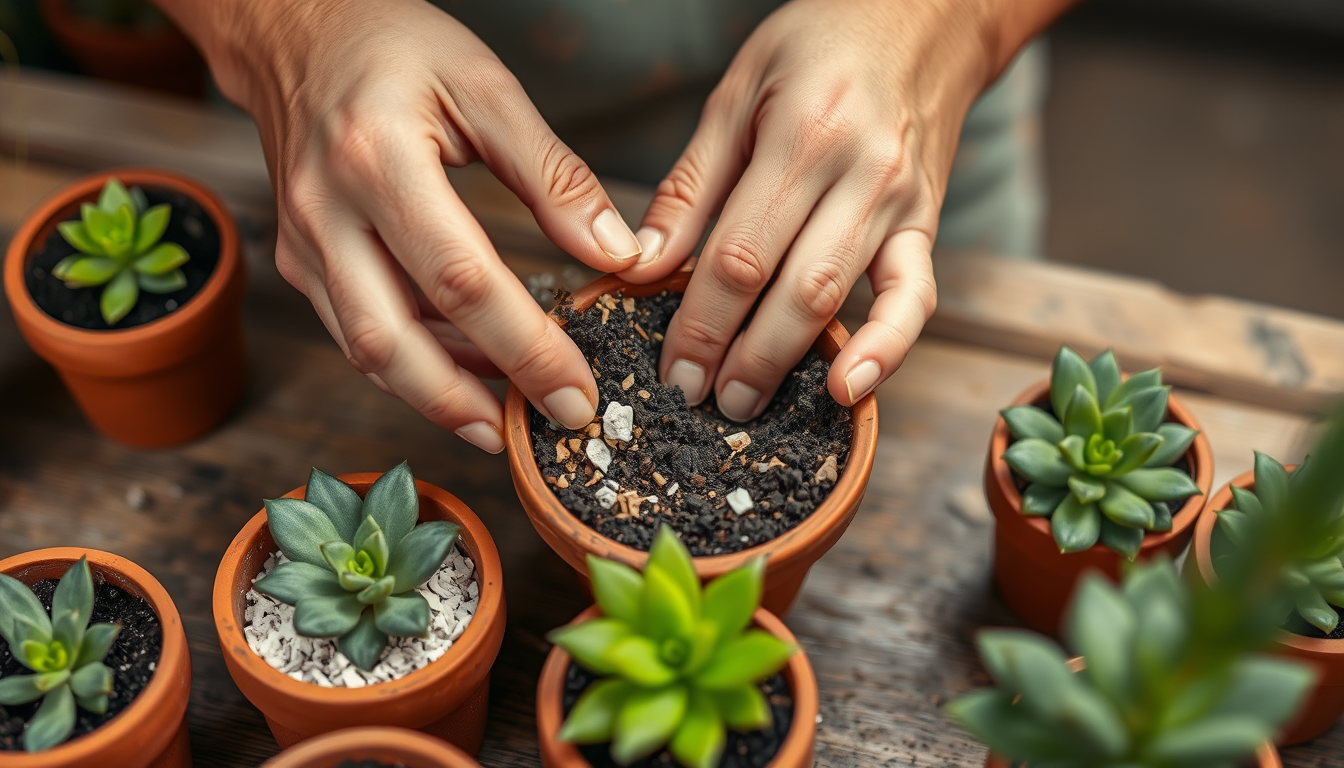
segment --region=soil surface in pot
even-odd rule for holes
[[[103,663],[113,670],[113,683],[107,711],[99,716],[76,706],[76,722],[70,738],[75,738],[95,730],[126,708],[147,685],[152,677],[162,649],[162,632],[159,620],[152,607],[142,599],[112,584],[100,583],[95,586],[95,600],[90,623],[108,622],[121,624],[121,630]],[[8,707],[0,706],[0,750],[23,750],[22,739],[25,726],[41,702],[27,705]],[[0,677],[33,673],[14,658],[7,642],[0,638]],[[49,611],[58,579],[46,579],[33,584],[34,593]]]
[[[189,195],[171,189],[147,187],[142,189],[150,206],[166,203],[172,207],[169,224],[160,242],[172,242],[181,245],[191,257],[181,268],[188,284],[182,289],[168,294],[156,294],[141,290],[136,304],[127,315],[111,327],[104,320],[98,307],[103,286],[70,289],[62,281],[51,274],[51,269],[63,259],[78,252],[55,229],[31,257],[25,271],[26,286],[35,303],[50,317],[72,326],[90,330],[118,330],[143,325],[163,317],[182,306],[199,292],[214,271],[220,256],[221,237],[216,224],[201,205]]]
[[[792,725],[794,704],[783,674],[775,674],[758,686],[772,709],[772,724],[768,728],[750,732],[727,731],[726,745],[717,768],[763,768],[771,762],[781,748]],[[584,690],[600,678],[572,661],[566,673],[563,708],[566,718]],[[622,768],[610,757],[610,743],[578,746],[579,751],[593,768]],[[630,764],[624,768],[679,768],[679,764],[666,749]]]
[[[646,299],[604,294],[592,308],[580,314],[565,300],[558,311],[568,333],[591,364],[600,394],[598,418],[583,431],[569,431],[533,411],[531,426],[535,458],[543,476],[561,503],[585,524],[621,544],[647,551],[663,522],[672,526],[694,557],[731,553],[767,542],[802,522],[830,492],[846,464],[853,431],[851,410],[835,402],[825,387],[830,363],[812,352],[792,371],[760,418],[739,425],[718,415],[713,396],[696,408],[688,408],[682,390],[661,384],[657,374],[663,334],[682,297],[666,292]],[[633,409],[630,440],[618,439],[603,419],[612,403]],[[590,457],[594,449],[610,453],[610,464],[601,470]],[[732,501],[751,503],[735,511]]]

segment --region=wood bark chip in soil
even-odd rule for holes
[[[772,724],[767,728],[750,732],[728,731],[723,754],[717,768],[764,768],[773,760],[787,737],[793,721],[794,702],[783,675],[775,673],[758,686],[769,704],[772,712]],[[582,693],[601,678],[575,663],[571,662],[566,672],[563,711],[566,718]],[[593,768],[623,768],[611,758],[609,743],[580,745],[578,750]],[[632,763],[624,768],[678,768],[679,764],[668,750],[664,749]]]
[[[666,292],[649,298],[625,298],[619,293],[606,295],[582,314],[563,302],[558,314],[566,330],[591,365],[599,392],[598,417],[583,431],[567,431],[533,410],[531,426],[535,461],[559,501],[585,524],[615,541],[647,552],[663,522],[675,529],[694,557],[734,553],[771,540],[805,520],[833,488],[847,461],[852,434],[851,410],[835,402],[825,387],[830,364],[812,352],[792,371],[761,416],[744,424],[732,423],[717,413],[712,393],[705,403],[689,409],[681,389],[662,385],[657,375],[663,335],[682,295]],[[614,440],[603,433],[603,416],[611,402],[634,408],[634,433],[631,441]],[[608,469],[598,470],[585,452],[593,439],[611,451]],[[748,491],[754,506],[738,515],[729,505],[728,497],[737,487]],[[605,509],[597,496],[600,491],[616,501]],[[751,439],[749,444],[729,440],[742,431]]]
[[[77,706],[75,727],[69,738],[73,739],[93,731],[125,709],[148,684],[154,673],[162,647],[162,632],[158,617],[148,603],[112,584],[100,583],[95,586],[95,598],[90,623],[108,622],[121,624],[121,631],[103,662],[113,671],[113,680],[108,709],[103,715],[97,715]],[[26,724],[40,704],[40,700],[30,704],[10,707],[0,706],[0,750],[23,750],[22,737]],[[14,658],[7,642],[0,638],[0,677],[33,673]],[[58,579],[45,579],[34,583],[32,590],[46,609],[50,610]]]
[[[220,257],[221,237],[215,222],[194,198],[175,190],[149,187],[142,189],[150,206],[166,203],[172,207],[169,224],[160,242],[178,243],[191,257],[181,268],[188,284],[182,290],[164,294],[156,294],[141,290],[136,304],[127,315],[113,326],[109,326],[102,317],[99,304],[103,286],[70,289],[50,272],[63,259],[78,252],[55,229],[31,257],[24,271],[25,285],[37,306],[50,317],[74,327],[92,330],[118,330],[144,325],[167,315],[189,301],[207,283]]]

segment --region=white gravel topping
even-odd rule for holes
[[[609,447],[600,439],[591,439],[586,442],[585,451],[586,455],[592,464],[598,469],[605,473],[607,471],[612,459],[612,455]]]
[[[617,501],[618,496],[615,490],[604,485],[598,487],[594,495],[597,502],[604,509],[611,509]]]
[[[633,428],[634,424],[633,407],[629,405],[624,405],[615,401],[610,401],[603,416],[604,436],[620,441],[629,442],[633,440]]]
[[[398,679],[442,657],[467,628],[479,603],[479,587],[474,575],[475,565],[456,544],[439,570],[415,591],[426,598],[430,609],[429,634],[424,638],[391,637],[381,659],[371,672],[362,671],[339,652],[336,639],[310,638],[297,635],[293,622],[294,608],[254,590],[248,590],[244,622],[244,633],[250,647],[271,666],[297,680],[325,687],[359,687]],[[254,582],[288,559],[277,550],[267,561]]]
[[[754,507],[754,503],[750,495],[745,489],[739,487],[725,496],[728,504],[736,514],[741,514],[750,510]]]
[[[675,482],[668,487],[666,494],[667,497],[672,497],[679,489],[679,483]]]

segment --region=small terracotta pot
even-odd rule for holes
[[[560,646],[553,646],[548,655],[538,682],[536,700],[538,739],[544,768],[586,768],[590,766],[575,745],[556,739],[564,719],[563,702],[566,675],[572,657]],[[794,701],[793,721],[782,746],[766,768],[813,768],[816,721],[819,709],[817,685],[813,669],[805,653],[801,649],[792,656],[782,672]],[[801,647],[796,639],[779,618],[764,609],[758,609],[753,616],[753,625],[788,643]],[[574,619],[571,624],[583,622],[600,615],[598,606],[591,606]]]
[[[264,714],[278,744],[284,748],[315,735],[357,726],[393,726],[416,729],[450,742],[474,756],[482,743],[488,706],[489,674],[502,642],[505,626],[505,606],[501,565],[496,546],[482,522],[463,502],[441,488],[416,480],[420,501],[419,521],[448,520],[461,526],[459,540],[474,563],[480,592],[478,607],[466,630],[441,658],[399,679],[358,688],[327,688],[295,680],[272,667],[249,647],[243,631],[247,592],[269,556],[277,549],[262,510],[240,531],[223,557],[214,583],[212,609],[226,665],[239,690]],[[340,478],[363,496],[382,473],[353,473]],[[304,487],[285,493],[286,498],[304,498]]]
[[[68,0],[41,0],[42,17],[63,49],[86,74],[101,79],[201,99],[205,96],[207,71],[203,58],[188,38],[170,22],[148,29],[110,25],[88,20],[70,8]]]
[[[0,561],[0,571],[30,585],[45,579],[58,579],[82,556],[86,556],[96,583],[106,581],[146,601],[156,613],[162,628],[162,649],[151,680],[129,705],[101,727],[42,753],[0,751],[0,765],[12,768],[190,768],[192,763],[185,716],[191,687],[191,665],[186,638],[178,610],[162,585],[139,565],[113,554],[85,548],[61,547],[31,551]]]
[[[1063,613],[1083,571],[1096,570],[1117,581],[1124,558],[1100,544],[1082,552],[1062,554],[1055,543],[1047,517],[1022,515],[1022,497],[1013,481],[1012,471],[1002,457],[1012,439],[1007,424],[1000,415],[991,437],[985,473],[985,487],[989,505],[996,519],[994,572],[997,586],[1008,604],[1029,625],[1040,632],[1059,634]],[[1213,461],[1209,444],[1202,430],[1186,453],[1191,475],[1202,495],[1193,496],[1174,514],[1172,531],[1145,535],[1137,560],[1143,562],[1163,553],[1175,559],[1186,546],[1204,500],[1212,489]],[[1199,424],[1174,394],[1169,398],[1167,419],[1200,431]],[[1049,380],[1028,388],[1013,401],[1012,406],[1038,404],[1048,399]]]
[[[1259,768],[1284,768],[1279,755],[1273,744],[1266,744],[1257,751],[1255,765]],[[991,754],[987,757],[986,768],[1012,768],[1010,763]]]
[[[736,553],[693,558],[697,573],[705,583],[762,556],[766,557],[765,591],[761,606],[779,616],[787,615],[811,566],[839,540],[857,511],[871,474],[878,429],[877,399],[870,393],[852,407],[853,438],[845,468],[829,495],[805,520],[772,540]],[[505,437],[514,487],[533,525],[546,543],[577,571],[587,586],[587,554],[614,560],[642,570],[648,553],[613,541],[582,522],[562,505],[545,483],[534,458],[530,418],[532,408],[520,390],[510,384],[505,405]],[[648,285],[632,285],[610,275],[599,279],[573,294],[574,307],[581,311],[590,307],[604,294],[620,292],[632,297],[651,297],[664,291],[683,292],[690,281],[690,272],[680,272]],[[843,325],[833,318],[812,349],[826,359],[832,361],[849,336]]]
[[[241,315],[245,278],[236,224],[219,199],[208,189],[185,177],[159,170],[131,168],[98,173],[74,182],[43,203],[24,221],[9,244],[4,269],[5,292],[19,328],[32,350],[55,367],[87,419],[106,436],[136,447],[159,447],[185,442],[215,427],[231,412],[241,397],[246,377]],[[29,260],[62,221],[78,218],[80,204],[94,201],[108,179],[115,176],[128,186],[167,188],[192,197],[213,220],[220,234],[220,254],[215,270],[195,296],[165,317],[136,327],[114,330],[87,330],[62,323],[39,309],[26,288],[24,274]]]
[[[1283,746],[1298,744],[1315,739],[1333,726],[1344,713],[1344,639],[1309,638],[1284,631],[1278,635],[1274,647],[1276,653],[1310,664],[1316,670],[1318,678],[1296,718],[1287,725],[1277,743]],[[1187,576],[1199,578],[1207,586],[1217,581],[1212,559],[1211,540],[1217,521],[1217,512],[1232,506],[1232,486],[1255,491],[1254,471],[1249,471],[1238,476],[1207,500],[1196,526],[1191,555],[1186,559],[1185,572]],[[1290,472],[1294,467],[1290,464],[1287,468]]]
[[[386,727],[361,727],[341,730],[315,737],[282,752],[263,764],[262,768],[334,768],[344,760],[359,761],[372,760],[388,764],[401,764],[409,768],[481,768],[477,762],[458,748],[441,740],[423,733],[402,728]]]

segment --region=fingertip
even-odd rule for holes
[[[834,367],[828,381],[828,389],[837,402],[851,407],[876,388],[879,382],[883,380],[883,368],[879,362],[871,358],[865,358],[851,364],[843,370],[839,370]]]
[[[458,428],[454,432],[465,441],[490,454],[497,454],[503,451],[505,446],[502,433],[498,427],[487,421],[476,421]]]
[[[564,386],[541,398],[541,405],[548,415],[568,429],[577,431],[592,422],[596,416],[597,404],[596,399],[577,386]]]
[[[614,207],[606,207],[595,216],[590,227],[592,235],[603,253],[620,267],[627,267],[636,263],[636,257],[640,257],[642,252],[642,243]]]

